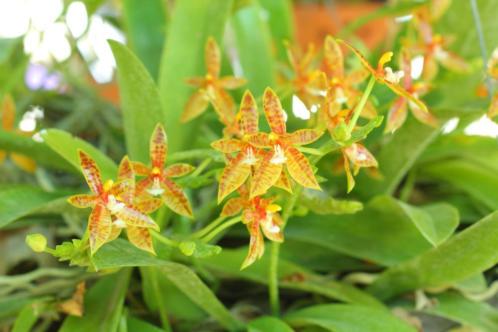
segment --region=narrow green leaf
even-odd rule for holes
[[[278,270],[280,282],[279,283],[280,287],[318,294],[334,299],[350,303],[379,307],[384,307],[380,303],[360,290],[348,284],[343,283],[317,275],[295,264],[289,262],[284,259],[279,259],[279,265]],[[268,282],[268,272],[269,260],[267,254],[256,263],[241,271],[240,266],[247,252],[247,247],[236,250],[225,249],[218,255],[201,260],[198,262],[210,270],[223,276],[243,278],[255,282],[265,284]]]
[[[163,276],[169,280],[183,292],[195,303],[201,307],[221,324],[229,329],[237,329],[241,325],[216,297],[214,293],[207,287],[191,269],[184,265],[159,259],[152,255],[138,249],[125,240],[118,239],[102,247],[93,257],[93,262],[96,269],[108,269],[122,267],[149,266],[155,266],[161,272]]]
[[[17,317],[12,329],[12,332],[28,332],[32,331],[32,329],[38,318],[38,314],[39,310],[36,309],[37,303],[30,303],[22,309]]]
[[[0,189],[0,228],[1,228],[18,219],[33,213],[58,201],[63,201],[68,196],[69,192],[46,192],[37,187],[19,185],[17,186],[11,186]]]
[[[149,0],[145,2],[130,0],[123,0],[123,16],[127,32],[128,45],[134,52],[145,66],[153,78],[158,78],[160,59],[164,42],[166,26],[166,7],[163,1],[159,0]]]
[[[257,0],[253,0],[249,5],[243,7],[236,11],[231,20],[231,25],[234,32],[235,42],[240,63],[243,72],[242,76],[248,80],[247,88],[256,96],[262,95],[265,88],[274,85],[276,78],[275,64],[272,54],[271,38],[268,24],[263,18],[262,9]],[[254,50],[257,50],[257,56],[254,56]]]
[[[264,316],[251,321],[248,325],[248,332],[265,332],[269,331],[276,332],[293,332],[293,330],[283,321],[277,318],[269,316]]]
[[[90,331],[101,332],[113,332],[117,330],[121,316],[126,292],[127,293],[131,270],[127,269],[108,276],[104,277],[95,284],[88,292],[85,297],[84,317],[69,316],[65,319],[59,332],[86,332]]]
[[[269,26],[274,45],[278,52],[278,58],[282,61],[287,60],[287,56],[286,49],[284,45],[284,41],[293,42],[295,37],[294,34],[294,24],[293,5],[291,0],[260,0],[260,5],[265,9],[265,14],[268,18]]]
[[[127,322],[128,331],[133,332],[133,331],[148,332],[162,332],[163,330],[158,327],[140,319],[133,317],[129,316],[131,317],[128,317]]]
[[[299,327],[313,325],[319,326],[329,331],[340,332],[416,332],[416,329],[387,311],[368,307],[352,305],[336,304],[325,304],[323,305],[318,305],[298,310],[287,315],[283,318],[292,326]]]
[[[144,66],[140,61],[126,46],[114,41],[109,41],[111,48],[116,59],[122,111],[127,150],[131,158],[138,161],[147,162],[149,158],[149,143],[150,137],[156,125],[159,123],[165,124],[166,117],[159,95],[156,85]],[[174,140],[174,136],[169,138]]]
[[[493,213],[451,238],[443,244],[420,255],[411,260],[389,268],[370,286],[369,291],[379,298],[386,299],[407,291],[423,288],[449,287],[458,282],[485,270],[490,268],[498,262],[498,253],[496,249],[498,245],[498,213]]]
[[[171,152],[177,152],[184,148],[188,143],[192,143],[192,134],[195,130],[195,123],[185,125],[180,123],[180,116],[189,97],[194,90],[185,83],[186,78],[204,75],[204,49],[207,38],[211,35],[220,43],[228,16],[232,5],[232,0],[180,0],[175,2],[175,6],[172,13],[161,62],[159,81],[159,88],[161,100],[166,112],[166,131],[171,138],[169,145]]]
[[[110,179],[115,177],[117,173],[117,166],[113,161],[99,150],[90,144],[66,132],[55,129],[50,129],[40,133],[45,143],[54,151],[69,162],[71,164],[79,171],[80,167],[78,154],[78,150],[82,150],[89,154],[96,162],[100,168],[104,179]]]
[[[446,318],[477,329],[484,332],[491,332],[498,331],[498,310],[485,302],[480,302],[472,301],[455,292],[449,292],[443,294],[434,296],[434,305],[424,310],[424,312]]]

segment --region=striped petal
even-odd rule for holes
[[[150,142],[150,157],[152,166],[155,167],[162,168],[165,162],[167,154],[168,147],[167,142],[167,137],[164,129],[162,125],[158,124],[155,128],[151,137]]]
[[[239,111],[240,117],[240,127],[244,135],[250,134],[254,134],[259,131],[258,122],[258,116],[257,105],[255,100],[252,94],[249,90],[246,90],[243,96]]]
[[[222,77],[219,81],[220,86],[224,87],[223,88],[231,90],[232,89],[236,89],[246,84],[247,80],[243,78],[230,76]]]
[[[68,198],[67,202],[78,208],[85,208],[92,207],[96,204],[97,198],[96,196],[92,195],[82,194],[78,194],[80,195],[74,195]]]
[[[145,214],[149,214],[154,212],[161,207],[162,203],[163,203],[161,199],[155,198],[145,198],[137,201],[133,206],[135,209]]]
[[[126,223],[127,227],[130,226],[142,227],[151,228],[158,231],[159,229],[158,225],[149,217],[143,213],[135,209],[126,206],[119,209],[121,210],[114,212],[114,216],[119,219]]]
[[[390,109],[388,115],[386,126],[384,132],[387,133],[392,133],[401,127],[405,121],[407,116],[407,104],[406,99],[402,97],[398,97]]]
[[[133,181],[134,183],[135,175],[133,166],[128,157],[129,156],[124,156],[121,161],[118,168],[118,180],[126,180]]]
[[[285,116],[279,98],[271,88],[266,88],[263,98],[263,107],[266,118],[269,125],[272,131],[273,132],[279,135],[284,135],[286,132]]]
[[[256,170],[254,176],[251,181],[250,194],[250,198],[265,194],[279,179],[283,169],[283,164],[279,163],[272,163],[271,161],[273,157],[275,152],[272,151],[267,153]]]
[[[228,200],[223,207],[220,216],[224,217],[228,217],[233,216],[239,214],[243,207],[245,201],[243,198],[239,197],[235,197]]]
[[[206,110],[209,104],[209,99],[207,93],[205,89],[200,89],[192,94],[185,105],[185,107],[180,119],[181,122],[184,123],[188,122],[199,116],[201,114]]]
[[[193,171],[195,168],[194,166],[184,163],[178,163],[169,166],[165,169],[163,175],[168,178],[173,177],[180,177],[185,175]]]
[[[155,255],[156,254],[153,246],[152,237],[148,228],[137,227],[131,226],[127,226],[127,235],[128,239],[133,245],[142,250],[147,251]]]
[[[258,259],[262,257],[264,253],[264,240],[259,228],[259,222],[252,222],[247,224],[247,228],[250,234],[250,241],[247,255],[244,261],[241,266],[241,270],[246,268],[254,263]]]
[[[187,217],[192,218],[193,216],[191,207],[187,197],[180,186],[168,179],[163,179],[162,184],[163,184],[162,188],[164,189],[163,198],[165,204],[174,212]]]
[[[226,154],[233,153],[241,150],[243,144],[242,144],[240,140],[236,139],[221,139],[211,143],[211,147],[218,151],[219,151]]]
[[[99,196],[103,192],[103,188],[100,170],[94,160],[87,154],[83,151],[79,149],[79,156],[81,169],[87,183],[91,191]]]
[[[321,190],[319,185],[314,175],[313,171],[309,162],[306,158],[300,151],[295,148],[291,146],[285,150],[285,155],[287,159],[286,166],[287,164],[287,169],[291,177],[298,183],[304,187],[310,188],[312,189]]]
[[[153,182],[153,178],[150,176],[138,181],[137,185],[136,183],[135,194],[137,195],[141,195],[146,192],[146,190],[152,186]]]
[[[285,171],[282,171],[281,175],[277,182],[276,182],[274,186],[282,189],[290,193],[293,193],[291,183]]]
[[[214,89],[212,94],[209,95],[212,104],[220,119],[223,124],[228,125],[232,124],[235,120],[235,104],[231,95],[224,90],[220,88]]]
[[[268,134],[266,133],[257,133],[244,137],[244,140],[255,147],[260,148],[267,148],[272,147],[272,143]]]
[[[332,77],[340,78],[344,77],[344,60],[342,51],[339,46],[335,39],[331,36],[327,36],[324,43],[324,60],[327,70]]]
[[[291,144],[296,145],[306,145],[312,143],[321,137],[322,133],[321,131],[313,129],[301,129],[289,134],[289,135],[288,139]]]
[[[219,77],[220,70],[221,64],[221,57],[220,50],[217,43],[215,39],[211,37],[209,37],[206,44],[205,49],[205,62],[207,73],[214,77]]]
[[[220,202],[228,195],[239,188],[246,180],[249,176],[251,172],[251,165],[244,162],[246,158],[246,152],[240,152],[235,158],[231,159],[224,169],[221,175],[219,183],[218,196],[218,202]]]
[[[109,212],[103,204],[97,204],[93,209],[89,217],[88,224],[89,236],[90,250],[92,255],[104,244],[106,243],[111,233],[111,229],[112,223],[111,216]]]
[[[110,190],[109,193],[119,200],[129,205],[133,204],[133,200],[135,195],[135,185],[134,180],[130,179],[124,179],[120,181],[115,183]]]

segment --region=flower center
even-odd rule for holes
[[[279,144],[275,144],[277,145],[274,145],[274,152],[273,156],[270,161],[270,163],[275,164],[281,164],[285,163],[287,159],[286,158],[284,152],[284,151],[280,145]]]
[[[121,202],[118,201],[114,195],[110,195],[109,194],[108,199],[107,207],[112,214],[115,214],[121,211],[125,206],[125,204]]]
[[[384,70],[384,76],[385,80],[391,83],[398,84],[400,81],[404,76],[404,72],[402,71],[398,71],[394,72],[391,67],[385,67]]]
[[[153,196],[159,196],[163,194],[164,190],[161,186],[160,184],[160,180],[158,177],[154,177],[153,182],[153,186],[152,184],[151,188],[147,189],[147,192]]]
[[[246,154],[246,155],[242,163],[248,165],[254,165],[257,163],[257,159],[255,156],[254,151],[252,148],[248,148]]]

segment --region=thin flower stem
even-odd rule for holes
[[[174,162],[187,160],[198,159],[203,159],[212,158],[216,161],[223,161],[223,156],[215,152],[211,149],[196,149],[192,150],[172,153],[168,158],[168,162]]]
[[[207,234],[220,224],[227,218],[223,216],[221,216],[216,219],[203,228],[196,232],[191,235],[195,238],[200,238],[206,235]]]
[[[207,243],[207,242],[211,241],[214,237],[222,231],[236,224],[241,221],[241,216],[238,216],[231,219],[220,225],[211,232],[202,238],[202,241]]]
[[[484,37],[480,16],[476,0],[469,0],[470,2],[473,18],[475,25],[480,47],[481,55],[483,62],[483,70],[485,74],[485,79],[489,97],[491,98],[493,89],[493,85],[490,78],[487,74],[487,49]]]
[[[156,231],[152,230],[150,232],[152,236],[153,237],[160,242],[167,245],[167,246],[176,247],[178,246],[178,243],[175,241],[168,238]]]
[[[190,175],[190,177],[195,177],[201,174],[204,169],[211,163],[212,159],[213,158],[206,158]]]
[[[351,133],[354,128],[355,127],[361,113],[366,104],[367,101],[372,91],[376,81],[376,79],[374,75],[372,75],[369,80],[366,88],[359,102],[356,106],[353,113],[351,120],[348,125],[348,132]]]

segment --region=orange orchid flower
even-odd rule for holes
[[[87,154],[80,150],[79,154],[81,169],[92,194],[83,194],[71,196],[67,201],[77,208],[85,208],[92,207],[92,211],[89,217],[88,226],[90,249],[92,256],[104,244],[113,240],[118,236],[121,228],[127,228],[127,234],[130,241],[139,248],[153,252],[150,236],[148,229],[160,230],[157,224],[145,214],[158,207],[156,202],[145,200],[139,204],[135,205],[134,200],[134,181],[130,180],[133,176],[131,163],[128,158],[124,157],[118,169],[119,181],[115,183],[111,179],[103,183],[100,170],[94,160]]]
[[[345,104],[348,108],[353,109],[361,97],[362,93],[354,86],[362,82],[367,78],[369,73],[367,69],[362,69],[351,72],[348,74],[345,73],[344,64],[344,55],[337,41],[331,36],[327,36],[324,43],[324,62],[325,72],[330,79],[327,82],[327,97],[332,100],[339,106]],[[369,118],[373,118],[377,113],[372,103],[368,101],[362,112],[362,116]]]
[[[271,187],[279,181],[284,173],[284,164],[290,176],[298,183],[304,187],[320,190],[319,186],[309,162],[306,158],[296,147],[299,146],[309,144],[315,141],[321,136],[322,132],[314,129],[304,129],[298,130],[292,133],[287,133],[285,115],[278,97],[271,88],[267,88],[264,93],[263,100],[263,106],[266,119],[271,129],[271,133],[258,133],[248,138],[251,143],[256,146],[262,148],[270,148],[271,151],[265,151],[262,161],[258,165],[251,181],[250,196],[252,198],[264,194]]]
[[[449,70],[457,72],[465,72],[469,70],[469,66],[464,59],[460,57],[456,54],[446,49],[450,43],[448,39],[438,34],[433,33],[431,22],[432,18],[432,14],[429,8],[426,7],[416,12],[416,25],[419,32],[421,41],[414,49],[420,51],[424,55],[423,79],[430,81],[438,74],[438,63]]]
[[[195,77],[188,80],[187,83],[199,89],[187,101],[183,114],[181,116],[181,122],[187,122],[197,117],[205,111],[210,103],[218,114],[221,122],[229,127],[235,120],[235,105],[233,99],[225,90],[228,89],[235,89],[240,87],[246,83],[246,79],[229,76],[220,78],[221,60],[221,55],[220,50],[214,38],[210,37],[207,41],[205,49],[205,62],[207,73],[204,77]]]
[[[221,215],[227,217],[237,215],[242,211],[242,221],[246,226],[250,234],[250,241],[248,253],[241,267],[243,269],[251,265],[264,254],[264,242],[263,235],[270,240],[276,242],[283,242],[282,226],[283,222],[278,212],[281,210],[280,206],[273,204],[274,198],[267,199],[259,197],[249,198],[247,187],[243,186],[238,189],[241,196],[229,199],[223,209]]]
[[[409,108],[414,116],[421,122],[434,127],[437,127],[438,121],[431,113],[422,111],[419,106],[404,96],[399,96],[393,103],[389,111],[386,125],[385,132],[393,132],[400,128],[406,120],[407,114],[407,108]],[[411,60],[407,51],[403,50],[401,58],[401,67],[404,74],[402,81],[403,86],[410,95],[418,99],[420,95],[426,93],[428,89],[428,85],[421,82],[414,84],[411,75]]]
[[[228,195],[240,187],[248,178],[251,173],[252,169],[257,163],[262,151],[250,142],[250,138],[258,133],[259,130],[257,104],[253,96],[250,91],[246,91],[243,96],[237,118],[239,121],[240,134],[241,138],[226,138],[215,141],[210,145],[215,149],[226,154],[238,153],[235,157],[231,158],[221,174],[218,195],[218,202],[220,202]]]
[[[390,62],[393,56],[393,52],[387,52],[381,55],[376,68],[373,68],[359,50],[342,40],[336,40],[351,50],[359,59],[363,65],[375,78],[379,82],[385,85],[396,94],[406,98],[419,107],[421,111],[428,112],[427,106],[417,98],[416,98],[399,84],[404,75],[404,71],[395,71],[390,67],[385,67],[386,63]]]
[[[313,44],[309,44],[305,53],[298,47],[291,47],[289,43],[286,43],[288,58],[292,69],[294,73],[294,77],[291,81],[295,94],[309,110],[314,105],[320,105],[323,99],[325,87],[320,78],[321,71],[313,68],[313,60],[317,53]]]
[[[354,143],[349,146],[345,148],[341,149],[343,155],[344,163],[344,168],[346,172],[347,178],[347,193],[351,192],[355,185],[354,175],[355,177],[361,168],[368,168],[372,167],[377,168],[378,164],[374,156],[362,145],[358,143]],[[351,164],[353,168],[353,172],[351,172]]]
[[[16,109],[14,101],[10,95],[6,95],[3,99],[0,111],[1,121],[1,129],[8,132],[14,132],[20,135],[26,136],[27,135],[31,136],[32,133],[25,132],[18,130],[14,129],[15,121],[15,117]],[[12,162],[16,164],[18,167],[27,172],[32,173],[36,170],[36,164],[34,160],[22,154],[0,150],[0,165],[9,156]]]
[[[187,197],[180,186],[175,183],[171,178],[181,177],[191,172],[195,168],[188,164],[181,163],[175,164],[165,167],[168,147],[166,134],[162,125],[158,123],[153,132],[150,141],[150,155],[151,165],[150,167],[140,162],[133,162],[133,169],[137,175],[146,177],[137,183],[136,192],[137,196],[144,195],[161,196],[164,203],[172,210],[178,214],[192,218],[192,209]]]

